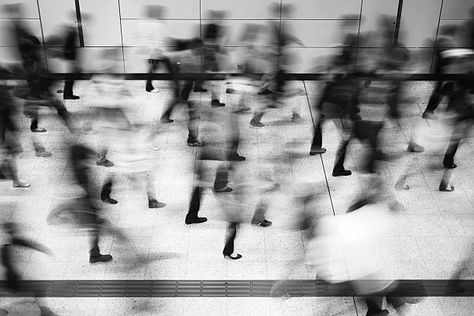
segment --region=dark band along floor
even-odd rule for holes
[[[283,280],[272,294],[272,288],[279,280],[274,280],[58,280],[54,281],[22,281],[22,287],[43,297],[266,297],[286,295],[300,297],[336,297],[359,296],[348,283],[330,284],[314,280]],[[425,297],[434,296],[440,297],[445,296],[458,296],[469,297],[474,296],[474,280],[459,280],[455,287],[452,280],[399,280],[399,288],[391,295],[396,296],[421,296]],[[13,294],[5,289],[5,282],[0,282],[1,290],[0,295],[4,297],[18,296],[30,296],[24,293]],[[378,281],[368,281],[373,285],[386,281]]]

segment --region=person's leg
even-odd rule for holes
[[[108,148],[105,146],[99,146],[97,153],[97,157],[96,162],[97,165],[106,167],[110,167],[114,166],[114,163],[112,161],[108,160],[106,156],[107,156]]]
[[[188,107],[188,133],[187,144],[190,146],[203,146],[204,144],[203,142],[198,139],[199,127],[199,118],[196,106],[193,101],[187,101],[186,103]]]
[[[322,148],[322,125],[324,120],[321,116],[321,113],[320,116],[315,123],[314,127],[312,145],[311,143],[310,155],[322,154],[326,152],[326,148]]]
[[[118,204],[117,200],[111,198],[110,195],[111,194],[114,180],[114,176],[112,175],[108,175],[110,176],[107,176],[102,186],[100,196],[101,196],[101,200],[105,203],[112,204]]]
[[[443,162],[443,166],[448,169],[453,169],[457,167],[457,166],[454,162],[454,158],[460,143],[460,129],[461,129],[460,125],[464,123],[458,122],[453,131],[452,135],[450,139],[449,144],[444,157]]]
[[[195,174],[197,183],[194,185],[189,206],[188,212],[186,216],[185,222],[186,224],[201,223],[207,221],[207,218],[203,217],[198,217],[198,213],[200,209],[200,206],[202,197],[202,193],[203,187],[201,187],[201,182],[203,179],[203,173],[204,173],[202,160],[198,159],[196,162],[195,170]]]
[[[227,234],[225,245],[223,251],[223,253],[224,257],[235,260],[239,259],[242,257],[239,253],[235,256],[231,256],[234,252],[234,244],[239,224],[235,222],[230,222],[229,224],[228,222],[227,230],[226,234]]]
[[[383,301],[383,297],[365,297],[365,299],[368,309],[366,315],[367,316],[378,316],[387,315],[390,313],[386,310],[382,310]]]
[[[156,198],[155,189],[155,179],[152,173],[150,172],[149,172],[145,174],[146,180],[146,187],[148,199],[148,204],[149,208],[161,208],[165,206],[166,206],[166,204],[158,201]]]
[[[225,164],[221,164],[217,169],[214,184],[214,192],[219,193],[227,192],[231,192],[232,190],[231,188],[227,187],[228,181],[228,169],[226,165]]]
[[[432,119],[434,114],[434,112],[438,106],[441,100],[442,94],[442,87],[444,83],[442,81],[438,81],[429,99],[429,101],[427,107],[424,112],[422,116],[425,119]]]
[[[348,145],[349,145],[351,139],[351,135],[347,135],[343,130],[342,137],[342,139],[340,143],[339,147],[336,153],[336,159],[332,174],[334,177],[343,176],[348,176],[352,174],[351,170],[346,170],[344,167],[345,158]]]
[[[99,223],[97,223],[96,227],[92,230],[91,235],[91,247],[89,261],[90,263],[107,262],[112,260],[112,256],[108,254],[103,256],[100,252],[99,245],[99,237],[101,228]]]
[[[149,76],[146,81],[146,85],[145,90],[148,92],[158,92],[158,89],[155,89],[152,83],[152,81],[151,76]],[[149,59],[151,60],[148,60],[149,65],[149,69],[148,74],[153,74],[157,67],[158,63],[158,61],[153,59]]]
[[[9,173],[10,176],[13,182],[13,186],[17,188],[26,188],[30,186],[31,185],[27,183],[20,180],[19,181],[18,175],[17,166],[15,158],[10,156],[6,160],[7,165]]]

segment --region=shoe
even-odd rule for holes
[[[415,143],[411,142],[408,144],[407,151],[410,152],[424,152],[425,148]]]
[[[272,225],[272,222],[267,220],[264,220],[260,222],[252,222],[252,224],[257,226],[264,227],[268,227]]]
[[[222,103],[218,100],[212,100],[211,102],[211,106],[214,107],[224,107],[225,105],[225,103]]]
[[[110,167],[114,166],[114,163],[111,161],[107,159],[102,159],[104,160],[100,160],[96,162],[96,164],[97,166]]]
[[[25,182],[19,181],[17,181],[13,183],[13,187],[16,188],[26,188],[30,187],[30,184]]]
[[[234,256],[231,255],[233,254],[228,255],[224,254],[224,258],[233,260],[237,260],[242,258],[242,255],[238,254],[237,254]]]
[[[188,146],[193,147],[200,147],[204,146],[204,142],[197,140],[188,140],[187,142]]]
[[[152,88],[150,89],[146,89],[146,92],[152,93],[156,93],[160,92],[160,90],[156,88]]]
[[[227,88],[226,91],[227,94],[233,94],[237,91],[235,89],[231,88]]]
[[[161,121],[161,123],[165,124],[174,122],[174,120],[169,118],[163,118],[159,121]]]
[[[61,89],[56,91],[58,94],[63,94],[64,92],[65,91]]]
[[[70,100],[75,100],[80,99],[80,97],[75,95],[70,95],[66,96],[63,96],[63,99],[65,100],[72,99]]]
[[[253,127],[260,128],[265,126],[264,124],[258,121],[250,121],[250,126]]]
[[[148,200],[148,207],[151,208],[161,208],[166,206],[166,204],[158,201],[155,199],[150,199],[152,200]]]
[[[118,201],[109,197],[104,197],[100,199],[105,203],[114,205],[118,203]]]
[[[323,154],[327,151],[326,148],[311,148],[310,153],[311,156],[313,156],[317,154]]]
[[[452,169],[457,168],[457,165],[455,163],[451,162],[443,162],[443,164],[444,168],[448,169]]]
[[[37,127],[38,128],[30,128],[30,131],[34,133],[40,133],[48,131],[46,129]]]
[[[100,255],[96,255],[92,256],[91,254],[89,261],[91,264],[101,262],[108,262],[112,260],[112,256],[108,254],[107,255],[103,255],[99,254]]]
[[[453,187],[455,186],[450,186],[448,189],[448,184],[441,182],[443,183],[440,183],[439,187],[439,191],[444,192],[453,192],[455,188]]]
[[[233,190],[232,188],[228,187],[223,187],[225,188],[220,188],[218,189],[214,188],[214,192],[217,193],[225,193],[232,192]]]
[[[437,118],[434,113],[433,111],[426,111],[422,114],[422,118],[424,119],[433,120]]]
[[[208,90],[201,87],[196,87],[198,88],[194,88],[193,91],[194,92],[200,92],[204,93],[208,91]]]
[[[43,157],[45,158],[50,157],[52,156],[51,152],[47,151],[43,149],[43,150],[36,151],[35,155],[38,157]]]
[[[229,154],[228,160],[231,161],[245,161],[246,159],[245,157],[238,155],[240,154],[235,153],[230,155]]]
[[[202,223],[207,221],[207,219],[206,217],[202,217],[192,216],[187,215],[185,219],[185,224],[189,225],[190,224],[197,224]]]
[[[349,176],[353,173],[349,170],[343,169],[338,170],[334,169],[332,173],[333,178],[334,177],[343,176]]]

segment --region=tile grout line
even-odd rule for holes
[[[325,168],[324,161],[322,157],[322,154],[320,154],[320,159],[322,164],[323,170],[324,175],[327,189],[330,200],[332,211],[334,216],[336,215],[335,212],[333,201],[330,188],[328,181],[327,174]],[[303,81],[302,80],[305,91],[306,98],[308,105],[312,123],[313,127],[313,131],[315,127],[314,119],[313,116],[310,102],[306,85],[305,81]]]

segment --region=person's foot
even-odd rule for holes
[[[160,90],[156,88],[148,88],[147,87],[146,92],[152,93],[156,93],[160,92]]]
[[[431,120],[436,119],[436,117],[433,111],[428,111],[430,110],[426,111],[422,114],[422,118],[425,119]]]
[[[191,216],[187,215],[185,219],[185,224],[189,225],[190,224],[197,224],[202,223],[207,221],[207,218],[205,217]]]
[[[165,118],[167,117],[163,118],[160,119],[161,123],[165,124],[174,122],[174,120],[169,118]]]
[[[30,184],[29,183],[23,182],[19,180],[18,181],[14,181],[13,183],[13,187],[16,188],[26,188],[30,187]]]
[[[332,173],[333,178],[334,177],[345,176],[349,176],[353,173],[349,170],[343,169],[334,169]]]
[[[35,154],[37,157],[41,157],[45,158],[50,157],[52,156],[51,152],[48,151],[44,149],[42,150],[37,150]]]
[[[34,133],[42,133],[47,131],[46,129],[37,127],[38,128],[30,128],[30,131]]]
[[[260,128],[265,126],[265,125],[259,121],[252,121],[251,119],[250,124],[251,127]]]
[[[208,91],[208,90],[201,87],[195,87],[193,90],[193,92],[200,92],[204,93]]]
[[[395,185],[395,189],[398,191],[405,190],[410,190],[410,186],[404,183],[406,182],[402,181],[397,181]]]
[[[310,153],[311,156],[318,154],[323,154],[327,151],[326,148],[319,147],[321,148],[311,148]]]
[[[118,201],[109,197],[102,197],[101,200],[105,203],[114,205],[118,203]]]
[[[425,148],[413,142],[411,142],[408,144],[407,151],[410,152],[422,152],[426,149]]]
[[[238,254],[234,255],[230,254],[229,255],[223,254],[224,256],[224,258],[233,260],[237,260],[242,258],[242,255]]]
[[[80,97],[75,95],[68,95],[66,96],[67,95],[63,96],[63,99],[66,100],[70,99],[71,100],[75,100],[80,99]]]
[[[158,201],[155,199],[150,199],[152,200],[148,200],[148,207],[151,208],[162,208],[166,206],[166,204]]]
[[[253,225],[264,227],[268,227],[272,225],[272,222],[264,219],[263,221],[259,222],[252,222]]]
[[[217,193],[227,193],[232,191],[233,189],[229,187],[226,187],[222,188],[214,188],[214,192]]]
[[[224,107],[225,105],[225,103],[222,103],[218,100],[215,99],[211,101],[211,106],[214,107]]]
[[[107,159],[101,159],[103,160],[98,160],[96,163],[97,166],[110,167],[114,166],[114,163],[111,161]]]
[[[236,93],[236,90],[232,88],[227,88],[226,91],[227,94],[232,94]]]
[[[104,255],[100,254],[98,255],[91,255],[89,261],[91,264],[95,263],[104,262],[108,262],[112,260],[112,256],[108,254]]]
[[[229,155],[228,160],[231,161],[244,161],[247,159],[243,156],[242,156],[237,153],[232,153],[234,154]]]
[[[204,142],[201,141],[196,139],[193,140],[189,140],[188,138],[187,142],[188,146],[193,147],[200,147],[204,146]]]
[[[455,189],[453,185],[449,186],[447,185],[449,184],[441,182],[443,183],[440,183],[439,187],[439,191],[444,192],[453,192]]]
[[[448,162],[444,161],[443,164],[444,168],[448,169],[452,169],[457,168],[457,165],[453,162]]]

